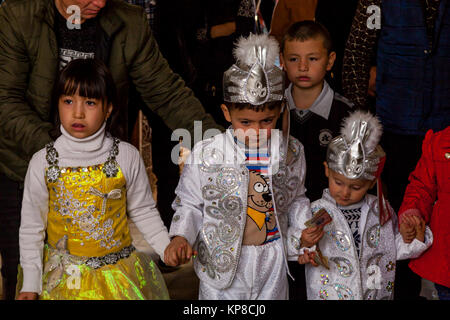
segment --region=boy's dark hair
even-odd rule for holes
[[[305,41],[311,39],[316,39],[320,37],[323,39],[323,45],[326,50],[328,54],[334,50],[331,37],[327,29],[321,24],[317,22],[310,20],[305,20],[303,21],[297,22],[290,26],[282,40],[281,47],[281,52],[284,53],[284,47],[286,42],[295,40],[300,41]]]
[[[278,107],[281,107],[283,101],[281,100],[279,101],[275,101],[266,103],[262,105],[253,105],[249,103],[240,103],[224,102],[224,103],[229,110],[235,109],[239,110],[248,109],[258,112],[263,111],[267,108],[267,109],[272,110]]]
[[[77,93],[83,97],[98,99],[106,106],[112,104],[113,108],[112,112],[107,122],[106,130],[110,132],[115,136],[123,138],[123,129],[117,116],[119,107],[117,101],[117,93],[115,84],[111,74],[106,66],[101,60],[95,59],[78,59],[70,61],[65,68],[61,70],[57,78],[53,89],[51,117],[55,126],[54,130],[50,133],[55,140],[61,134],[59,130],[60,122],[58,108],[59,98],[63,95],[67,95],[71,96]]]

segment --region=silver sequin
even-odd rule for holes
[[[353,271],[353,267],[351,263],[348,259],[340,257],[333,257],[329,259],[335,263],[339,273],[342,277],[349,277],[352,275]]]
[[[366,236],[367,244],[370,246],[368,247],[374,248],[378,247],[379,242],[380,238],[380,226],[378,223],[370,228],[366,234]]]
[[[332,230],[327,233],[334,239],[336,245],[339,249],[343,251],[347,251],[351,246],[350,237],[349,239],[348,235],[341,231],[337,230]]]
[[[334,288],[338,296],[339,300],[354,300],[354,296],[353,293],[350,288],[342,284],[334,284],[333,288]]]

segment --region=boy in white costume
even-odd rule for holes
[[[173,205],[175,212],[169,234],[173,239],[167,250],[166,260],[172,264],[184,263],[194,252],[199,254],[194,260],[194,268],[200,280],[199,299],[288,299],[287,259],[297,260],[300,248],[299,241],[306,215],[310,210],[310,204],[305,195],[304,178],[306,168],[302,143],[288,135],[289,111],[283,112],[283,73],[274,63],[279,51],[277,42],[266,35],[251,35],[240,39],[234,52],[238,62],[224,73],[224,103],[221,107],[227,121],[231,122],[231,127],[224,133],[198,143],[187,160],[176,192],[177,196]],[[275,129],[278,123],[283,130]]]
[[[406,244],[399,233],[396,216],[389,204],[383,197],[380,178],[386,155],[378,143],[382,133],[382,128],[377,118],[368,113],[357,111],[344,120],[341,135],[333,139],[328,147],[325,165],[325,173],[329,181],[329,188],[325,189],[321,198],[310,205],[312,214],[323,208],[328,212],[332,219],[331,223],[325,225],[323,237],[310,249],[302,248],[303,253],[299,258],[299,263],[307,263],[306,270],[307,295],[309,300],[375,300],[392,299],[395,274],[396,260],[418,257],[424,251],[432,244],[433,239],[431,231],[422,220],[415,219],[416,237],[410,244]],[[378,197],[366,193],[377,183]],[[325,263],[319,264],[313,258],[321,253]]]

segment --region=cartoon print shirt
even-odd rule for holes
[[[236,143],[241,147],[245,149],[246,161],[246,165],[249,171],[249,178],[247,202],[247,219],[243,239],[243,245],[262,245],[277,240],[280,236],[274,213],[272,198],[269,186],[269,180],[267,176],[268,172],[268,167],[270,160],[267,148],[254,149],[250,149],[237,140]]]

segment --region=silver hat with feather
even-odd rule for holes
[[[274,64],[279,54],[279,47],[277,42],[274,38],[264,34],[259,35],[251,34],[246,38],[242,37],[239,39],[233,52],[235,57],[236,61],[224,74],[223,81],[223,85],[224,101],[235,103],[248,103],[252,105],[261,105],[270,102],[283,100],[284,94],[284,78],[283,71]]]
[[[341,131],[341,135],[334,138],[328,146],[327,155],[327,163],[329,168],[338,173],[350,179],[361,179],[372,180],[379,177],[384,163],[379,162],[385,157],[385,153],[379,144],[382,133],[382,126],[378,119],[370,113],[357,110],[352,113],[348,118],[344,119]]]

